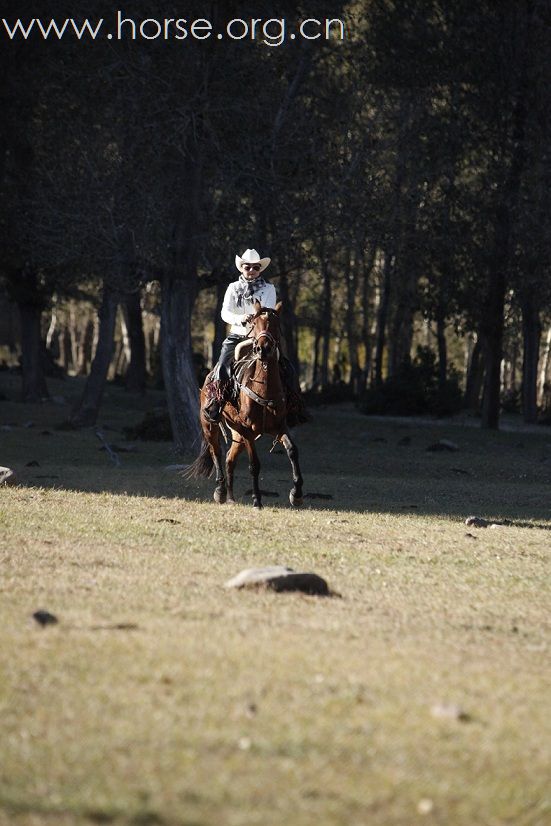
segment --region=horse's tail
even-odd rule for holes
[[[182,476],[186,479],[209,478],[212,474],[214,467],[214,463],[210,451],[209,446],[203,435],[199,454],[192,464],[187,467],[185,471],[183,471]]]

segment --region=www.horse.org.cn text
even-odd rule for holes
[[[234,18],[216,27],[211,20],[204,18],[190,20],[183,18],[146,18],[138,20],[118,10],[111,24],[104,18],[92,20],[88,18],[33,18],[9,20],[3,17],[0,33],[11,40],[25,41],[30,39],[57,40],[67,39],[88,40],[110,40],[149,41],[153,40],[178,41],[201,41],[208,40],[255,41],[274,48],[290,41],[342,41],[346,38],[344,21],[339,18],[309,18],[289,24],[285,18]]]

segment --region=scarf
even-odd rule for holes
[[[259,274],[254,280],[249,281],[241,274],[235,288],[236,299],[236,303],[239,308],[242,308],[245,299],[249,300],[252,299],[256,292],[260,291],[264,287],[266,283],[263,277]]]

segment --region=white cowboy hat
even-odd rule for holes
[[[270,264],[271,259],[268,257],[260,258],[259,253],[254,249],[247,249],[242,256],[236,255],[235,260],[236,266],[239,271],[242,271],[242,266],[244,263],[253,264],[260,264],[260,273]]]

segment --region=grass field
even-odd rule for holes
[[[217,506],[211,501],[213,482],[189,483],[165,468],[178,461],[168,443],[136,442],[136,452],[121,453],[122,467],[113,466],[91,429],[75,433],[56,430],[69,408],[51,403],[29,405],[0,401],[0,438],[0,464],[15,468],[20,485],[0,490],[0,825],[131,824],[135,826],[341,825],[544,826],[551,823],[551,689],[550,648],[551,431],[484,433],[473,427],[374,421],[345,406],[316,411],[314,423],[296,431],[307,492],[322,493],[332,499],[309,499],[301,511],[288,506],[290,472],[285,455],[268,456],[269,440],[259,441],[263,488],[277,493],[259,513],[248,504]],[[225,590],[222,584],[242,567],[280,563],[322,574],[342,599]],[[158,396],[138,402],[111,388],[100,420],[110,441],[125,445],[119,427],[138,420]],[[511,523],[498,528],[466,528],[464,518],[472,514]],[[429,453],[425,448],[438,438],[451,438],[461,449],[456,453]],[[40,607],[57,615],[59,624],[41,629],[30,617]],[[238,495],[251,485],[243,457],[236,478]],[[80,388],[74,381],[51,384],[70,401]],[[3,379],[3,393],[14,399],[18,385],[12,377]],[[463,715],[434,712],[441,705],[458,707]]]

